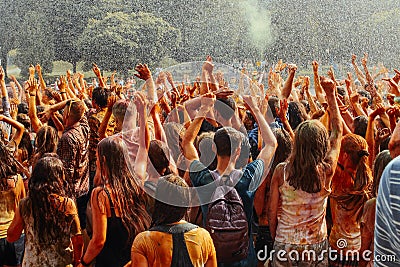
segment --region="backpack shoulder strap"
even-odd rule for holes
[[[189,255],[184,237],[184,233],[194,229],[199,227],[198,226],[190,223],[183,223],[185,224],[167,225],[161,225],[153,227],[148,231],[157,231],[172,234],[173,242],[173,250],[172,257],[171,266],[194,267],[193,263],[192,263]]]

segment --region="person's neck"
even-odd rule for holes
[[[218,156],[217,154],[217,165],[216,169],[220,175],[226,174],[230,174],[235,168],[235,161],[232,157],[228,156]]]

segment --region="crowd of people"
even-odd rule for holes
[[[208,55],[194,83],[176,82],[171,73],[161,71],[155,78],[147,65],[137,64],[135,76],[144,83],[139,89],[116,82],[115,73],[105,78],[97,64],[92,67],[97,80],[89,84],[83,74],[68,72],[58,79],[55,88],[46,84],[40,65],[29,67],[29,78],[21,84],[13,75],[7,85],[4,71],[0,66],[0,81],[2,108],[0,119],[0,266],[185,266],[396,266],[400,264],[399,216],[400,142],[400,70],[390,77],[387,68],[372,74],[368,68],[368,55],[363,56],[360,69],[354,54],[351,60],[356,77],[350,72],[342,79],[336,78],[332,67],[325,76],[320,76],[319,62],[313,61],[313,78],[297,75],[297,66],[280,61],[268,71],[265,84],[257,77],[249,78],[243,69],[235,91],[222,71],[215,70],[212,58]],[[315,95],[311,90],[312,78]]]

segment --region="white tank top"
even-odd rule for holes
[[[327,202],[330,191],[325,188],[325,184],[322,182],[322,190],[317,193],[308,193],[299,189],[295,190],[294,187],[290,186],[286,178],[286,164],[283,171],[284,181],[282,185],[279,189],[280,195],[280,217],[278,221],[276,236],[275,240],[281,243],[302,245],[319,243],[323,241],[327,238],[327,230],[325,216],[326,214]]]

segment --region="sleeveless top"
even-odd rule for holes
[[[96,258],[96,267],[122,267],[130,261],[130,254],[131,244],[128,244],[128,232],[122,222],[121,218],[116,216],[115,212],[115,208],[109,193],[107,189],[104,186],[104,190],[106,193],[110,203],[111,217],[107,217],[107,227],[106,240],[103,248],[100,253]]]
[[[321,192],[315,193],[308,193],[290,186],[286,179],[286,164],[283,170],[283,175],[284,183],[279,187],[281,208],[280,218],[278,222],[275,241],[282,243],[299,245],[314,244],[324,241],[327,237],[327,229],[325,217],[328,197],[331,190],[327,190],[323,184]]]

